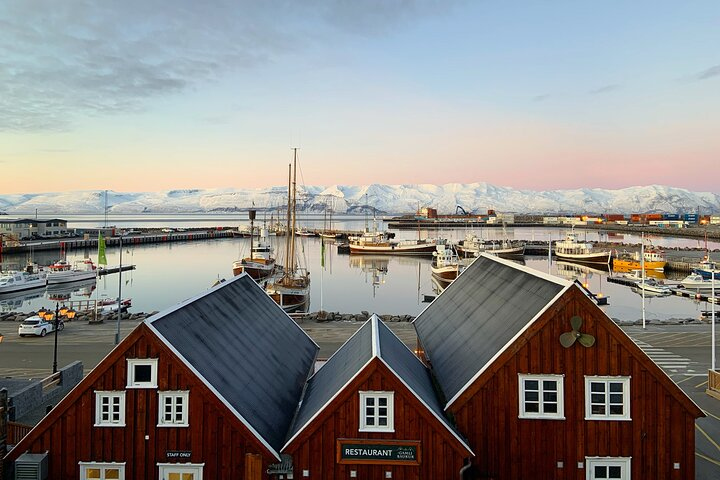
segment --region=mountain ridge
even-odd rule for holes
[[[689,213],[720,214],[720,195],[712,192],[695,192],[681,188],[658,185],[636,186],[619,189],[586,188],[562,190],[537,191],[492,185],[485,182],[467,183],[386,185],[382,184],[354,185],[298,186],[298,211],[321,212],[329,207],[336,213],[361,213],[369,209],[386,215],[413,212],[424,206],[436,208],[440,214],[454,213],[458,204],[468,212],[484,213],[489,209],[504,212],[540,214],[586,213],[595,214],[608,213],[619,214],[642,213]],[[151,213],[195,213],[245,210],[254,206],[259,209],[283,209],[287,202],[287,187],[272,186],[264,188],[244,189],[225,188],[207,189],[176,189],[154,192],[125,192],[107,191],[108,212],[118,214]],[[31,215],[37,210],[45,216],[73,213],[80,214],[102,214],[105,206],[104,191],[87,190],[82,191],[14,194],[0,195],[0,212],[12,215]]]

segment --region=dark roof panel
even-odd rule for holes
[[[242,275],[219,285],[207,293],[146,320],[206,381],[230,405],[235,409],[277,453],[280,449],[318,350],[317,346],[249,276]]]
[[[513,263],[509,261],[483,255],[476,260],[440,295],[417,317],[414,323],[418,336],[446,397],[449,402],[465,388],[468,383],[497,353],[553,300],[570,283]]]
[[[373,338],[371,321],[367,321],[357,332],[347,340],[335,354],[331,356],[325,364],[312,376],[307,385],[300,408],[287,437],[289,439],[296,435],[336,394],[340,392],[373,356]]]

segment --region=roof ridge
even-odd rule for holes
[[[381,352],[381,348],[378,329],[379,329],[378,323],[379,319],[377,315],[373,313],[369,320],[370,320],[372,329],[372,357],[382,358]]]

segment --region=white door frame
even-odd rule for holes
[[[187,463],[157,463],[159,475],[158,476],[159,480],[165,480],[165,474],[172,473],[191,473],[195,474],[195,480],[203,480],[203,471],[204,463],[199,464]]]

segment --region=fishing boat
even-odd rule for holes
[[[65,260],[61,260],[49,266],[49,271],[47,275],[47,284],[53,284],[80,281],[95,278],[98,272],[96,267],[91,259],[85,259],[71,264]]]
[[[0,274],[0,295],[8,293],[16,292],[40,288],[44,288],[47,284],[47,274],[41,271],[37,272],[30,268],[24,271],[8,271]]]
[[[693,290],[711,290],[713,287],[713,279],[705,278],[699,274],[690,274],[683,279],[680,283],[680,286],[683,288]],[[720,283],[716,282],[714,286],[716,289],[720,289]]]
[[[310,286],[310,279],[308,270],[299,267],[297,262],[295,241],[297,228],[296,223],[296,202],[297,148],[293,148],[293,162],[289,167],[288,190],[287,224],[289,233],[286,237],[286,264],[280,276],[268,282],[266,286],[266,291],[275,302],[287,312],[302,311],[308,311],[310,296],[309,290]]]
[[[478,237],[470,233],[466,238],[457,245],[457,251],[459,255],[466,257],[478,256],[482,253],[488,253],[505,258],[516,257],[520,257],[524,256],[526,243],[518,241],[512,241],[508,239],[498,240],[486,240]]]
[[[664,253],[661,249],[650,244],[644,246],[643,258],[640,252],[623,252],[617,255],[613,258],[612,265],[613,270],[619,272],[627,272],[642,268],[644,264],[644,270],[663,271],[667,262]]]
[[[701,275],[704,279],[709,279],[713,277],[717,280],[720,280],[720,270],[718,270],[716,263],[709,258],[709,255],[705,255],[702,260],[699,264],[699,266],[693,269],[692,272]]]
[[[448,244],[436,245],[436,250],[433,254],[433,259],[431,265],[431,271],[432,275],[439,283],[447,285],[454,281],[464,268],[457,253],[452,245]]]
[[[610,260],[611,251],[594,251],[592,242],[579,242],[576,232],[573,231],[567,232],[564,240],[555,242],[555,255],[560,259],[588,263],[593,263],[608,264]]]
[[[248,212],[251,224],[250,231],[250,256],[233,262],[233,275],[237,276],[243,273],[250,275],[254,280],[259,281],[266,279],[274,272],[276,260],[273,256],[272,247],[267,237],[267,232],[264,227],[261,229],[257,244],[254,243],[254,222],[256,215],[256,210],[249,210]]]

